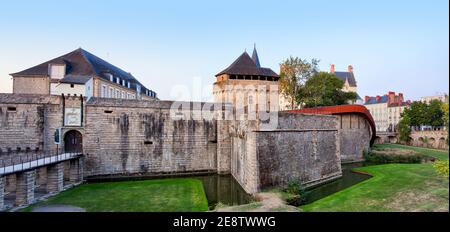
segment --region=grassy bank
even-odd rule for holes
[[[159,180],[154,180],[106,183],[85,184],[61,193],[44,202],[33,205],[25,209],[25,211],[31,211],[35,206],[62,204],[75,206],[83,208],[90,212],[195,212],[208,210],[208,205],[201,181],[193,179],[163,179]]]
[[[448,179],[439,176],[434,169],[431,164],[388,164],[384,165],[378,165],[359,168],[356,170],[370,173],[374,177],[344,190],[312,203],[299,207],[304,211],[353,211],[448,211],[449,205],[449,183]],[[431,149],[411,147],[400,145],[388,144],[386,145],[377,145],[378,148],[388,148],[411,149],[426,155],[436,157],[442,160],[448,160],[449,152]]]

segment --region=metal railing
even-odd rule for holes
[[[36,168],[42,166],[55,163],[62,161],[68,160],[82,155],[82,153],[76,153],[50,154],[32,154],[22,155],[15,157],[8,157],[6,158],[0,157],[0,175],[8,174],[20,171],[24,171],[30,169]]]

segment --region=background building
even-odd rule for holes
[[[335,65],[331,63],[330,72],[330,73],[336,75],[334,76],[344,81],[344,85],[342,91],[347,92],[353,92],[358,93],[358,88],[356,79],[353,71],[353,67],[352,65],[348,65],[348,67],[347,71],[335,71]],[[357,93],[357,100],[353,102],[350,103],[352,104],[360,104],[360,105],[364,104],[363,100]]]
[[[420,101],[428,104],[433,100],[438,100],[442,102],[445,102],[446,98],[449,95],[443,94],[442,95],[438,95],[422,97],[421,96]]]
[[[143,100],[157,99],[157,94],[143,85],[131,74],[80,48],[74,51],[36,66],[17,73],[11,74],[13,78],[13,93],[28,94],[61,95],[82,95],[88,97],[116,98],[129,99],[145,99]]]
[[[371,113],[376,125],[376,130],[382,132],[394,132],[401,118],[401,114],[404,110],[410,103],[410,101],[405,101],[402,93],[397,94],[396,96],[395,92],[390,92],[382,96],[378,96],[374,97],[366,96],[364,105]]]

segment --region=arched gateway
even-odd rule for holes
[[[82,153],[82,146],[83,148],[82,141],[82,135],[79,131],[75,130],[71,130],[66,133],[65,132],[64,141],[64,151],[67,153]]]

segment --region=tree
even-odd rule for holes
[[[446,96],[445,98],[445,102],[443,103],[441,107],[442,107],[443,115],[443,121],[445,128],[446,126],[447,133],[450,133],[449,126],[449,96]],[[450,134],[448,134],[446,142],[447,142],[447,146],[449,144],[449,140]]]
[[[297,102],[303,102],[305,107],[327,106],[348,104],[349,101],[354,101],[357,97],[356,93],[352,92],[346,92],[342,91],[344,83],[341,79],[337,78],[332,74],[325,72],[318,72],[313,77],[306,81],[305,85],[301,89],[297,97]]]
[[[443,105],[442,101],[438,100],[433,100],[428,104],[427,115],[428,113],[427,118],[429,121],[426,123],[434,127],[439,127],[444,126],[444,122],[443,117],[444,117],[444,113],[442,109],[442,105]]]
[[[303,103],[298,101],[297,97],[299,94],[300,90],[307,80],[309,80],[314,74],[318,72],[318,66],[319,60],[313,59],[309,62],[300,58],[291,56],[280,64],[280,81],[279,79],[280,87],[280,91],[283,96],[290,102],[291,109],[295,109],[296,105],[300,105]]]
[[[407,142],[408,142],[410,137],[411,131],[411,120],[408,114],[403,113],[402,116],[402,117],[398,125],[398,126],[400,141]]]
[[[427,109],[427,104],[423,102],[417,101],[418,102],[413,102],[410,106],[410,107],[405,109],[403,114],[409,116],[410,122],[410,126],[418,127],[422,125],[428,125],[427,123],[431,120],[428,118]]]

